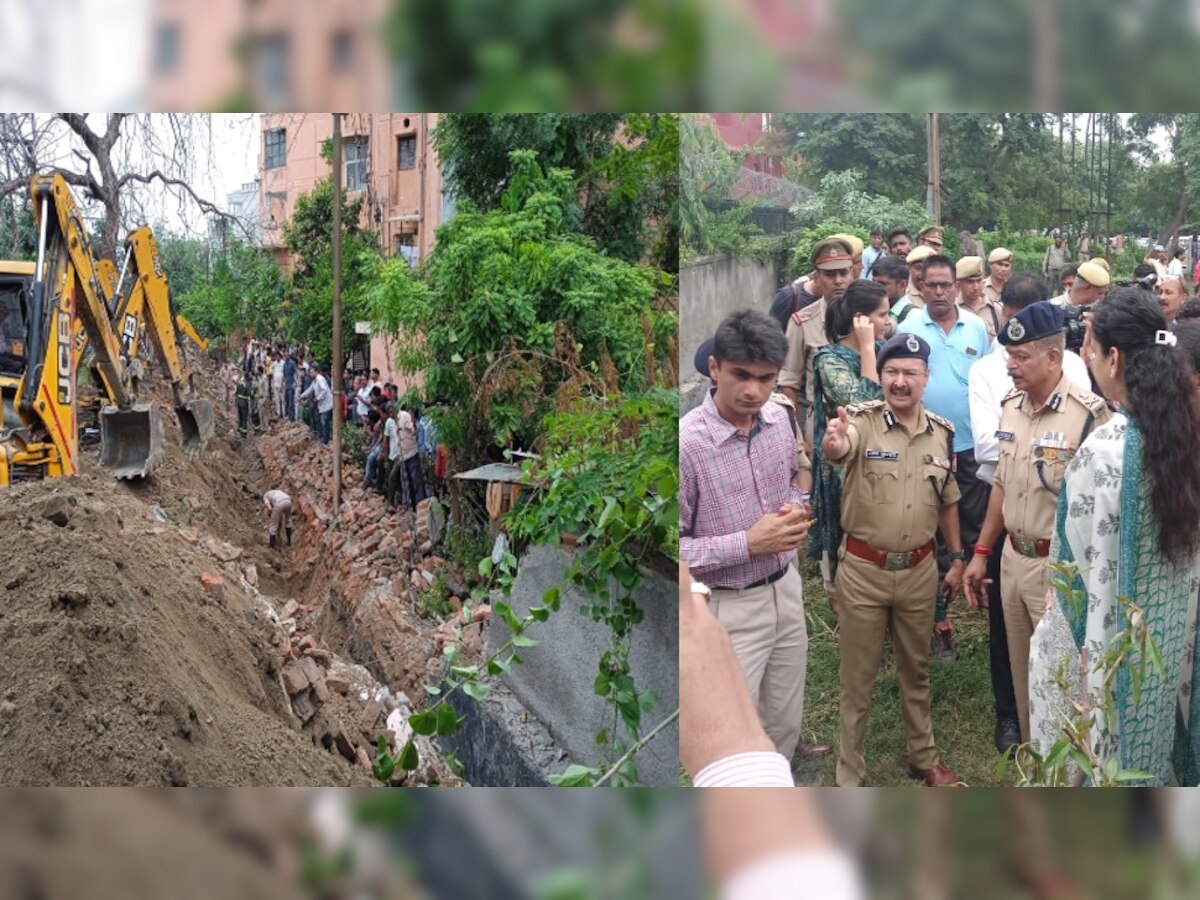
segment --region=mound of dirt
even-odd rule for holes
[[[298,732],[278,685],[281,637],[267,610],[239,590],[224,589],[209,558],[137,496],[102,473],[12,487],[0,516],[0,539],[7,548],[0,616],[0,685],[0,783],[95,785],[279,785],[368,783],[370,777],[317,748]]]
[[[233,413],[209,364],[198,380],[216,409],[218,435],[200,457],[182,452],[167,385],[158,379],[145,383],[147,398],[161,405],[168,449],[162,468],[146,482],[118,482],[95,464],[96,450],[84,453],[84,471],[77,477],[14,485],[0,495],[0,539],[6,548],[0,588],[0,785],[368,785],[373,781],[363,769],[316,745],[292,711],[279,674],[289,655],[288,637],[267,599],[243,580],[242,572],[261,570],[260,580],[291,596],[277,560],[257,557],[262,525],[256,518],[261,465],[251,447],[230,439]]]

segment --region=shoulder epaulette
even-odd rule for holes
[[[873,400],[850,405],[846,407],[848,415],[858,415],[862,413],[881,408],[885,406],[884,400]]]
[[[1012,400],[1017,399],[1023,396],[1024,392],[1014,387],[1002,398],[1002,405]]]
[[[769,402],[771,402],[789,409],[795,409],[795,405],[791,399],[785,394],[778,390],[774,390],[769,398]]]
[[[1084,389],[1072,383],[1068,390],[1068,394],[1082,403],[1090,412],[1097,413],[1108,406],[1103,398],[1087,389]]]
[[[949,430],[949,432],[954,433],[955,427],[952,422],[947,419],[926,410],[926,413],[929,419],[937,423]]]
[[[818,315],[823,315],[825,311],[825,304],[819,299],[817,301],[806,306],[792,315],[792,319],[798,324],[802,324]]]

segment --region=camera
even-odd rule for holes
[[[1115,283],[1117,287],[1137,287],[1152,292],[1155,290],[1157,283],[1157,274],[1153,272],[1141,276],[1118,281]]]
[[[1083,306],[1070,305],[1063,309],[1066,340],[1066,350],[1079,353],[1083,344],[1085,332],[1085,314],[1090,313],[1091,305]]]

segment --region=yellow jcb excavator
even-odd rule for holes
[[[109,260],[100,260],[97,266],[111,328],[119,337],[122,362],[127,366],[139,364],[142,334],[149,336],[173,390],[181,429],[182,445],[188,452],[201,450],[213,435],[212,407],[206,402],[195,398],[194,373],[186,366],[182,351],[185,333],[203,350],[208,346],[181,314],[174,315],[169,283],[162,265],[157,243],[150,227],[143,226],[130,233],[124,244],[124,260],[119,276]],[[78,367],[89,344],[88,334],[80,319],[76,326],[75,363]],[[100,372],[100,383],[104,386],[110,402],[117,402]],[[126,274],[132,274],[132,284],[126,289]]]
[[[30,185],[39,242],[30,283],[26,272],[0,273],[0,398],[3,402],[3,424],[0,428],[0,486],[19,480],[75,475],[80,467],[77,428],[76,329],[79,321],[96,355],[92,367],[113,404],[100,410],[101,464],[121,479],[150,475],[163,455],[161,422],[155,404],[138,404],[138,388],[142,370],[140,360],[122,354],[121,340],[112,325],[106,298],[111,292],[111,274],[94,259],[84,221],[64,178],[56,175],[36,177]],[[165,283],[151,239],[145,271],[140,271],[130,297],[140,292],[148,333],[171,381],[185,446],[196,446],[212,434],[212,405],[194,396],[190,379],[185,377]]]

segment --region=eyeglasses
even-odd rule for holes
[[[951,282],[933,282],[925,281],[923,286],[934,292],[942,292],[951,290],[956,286]]]

